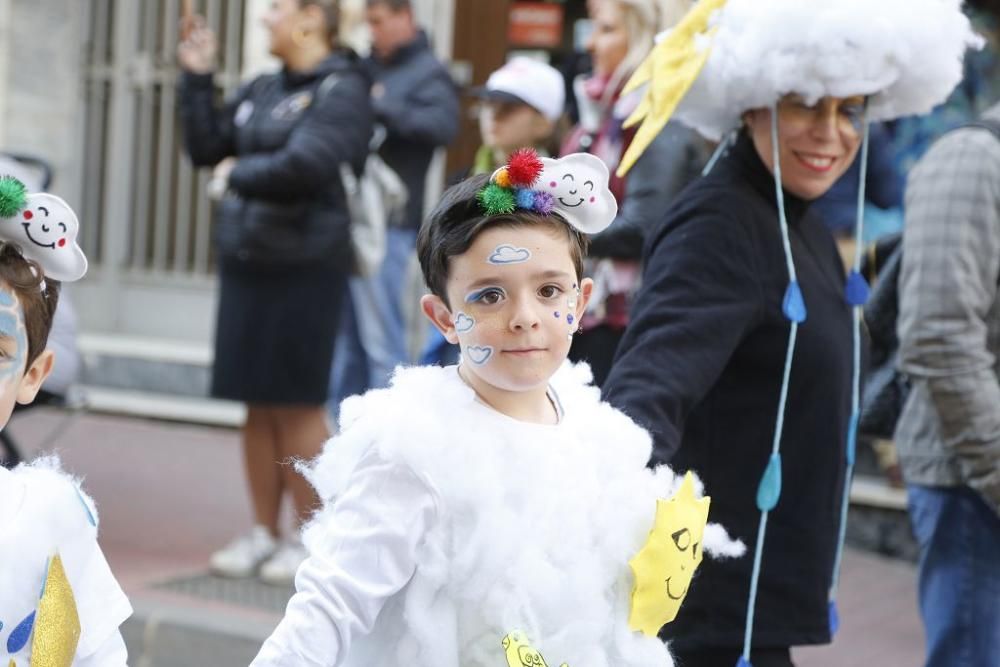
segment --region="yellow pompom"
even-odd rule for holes
[[[511,187],[511,181],[509,173],[506,168],[502,168],[495,174],[494,182],[501,187],[506,188]]]

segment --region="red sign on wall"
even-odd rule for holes
[[[540,2],[517,1],[512,3],[509,11],[508,34],[508,42],[512,47],[556,48],[561,44],[564,18],[564,9],[563,5]]]

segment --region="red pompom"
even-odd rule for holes
[[[508,161],[507,169],[512,185],[522,187],[530,187],[535,181],[543,169],[543,165],[535,150],[528,148],[523,148],[512,153]]]

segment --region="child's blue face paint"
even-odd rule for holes
[[[470,292],[465,298],[465,304],[474,304],[488,306],[494,305],[503,300],[506,295],[502,289],[497,287],[486,287],[481,289]]]
[[[460,311],[456,313],[453,324],[457,333],[465,333],[471,330],[475,325],[475,320],[470,316]]]
[[[0,382],[4,382],[16,377],[23,371],[24,362],[27,352],[27,338],[22,309],[15,296],[5,288],[0,288],[0,337],[7,339],[2,346],[3,353],[0,357]]]

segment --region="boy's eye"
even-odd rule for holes
[[[563,291],[559,286],[555,285],[546,285],[539,289],[539,295],[545,298],[553,298],[561,294]]]
[[[494,305],[498,303],[503,299],[504,295],[503,291],[497,288],[486,288],[469,294],[466,298],[466,303],[474,303],[482,305]]]

